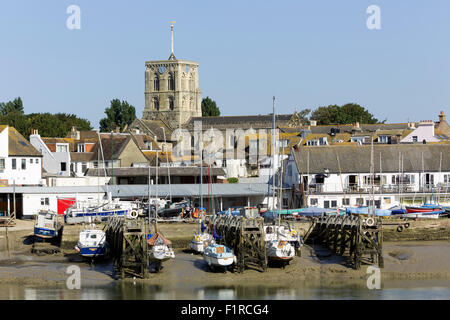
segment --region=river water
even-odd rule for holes
[[[450,280],[396,280],[382,285],[382,288],[369,290],[365,285],[357,284],[345,284],[331,287],[318,284],[304,283],[297,283],[294,288],[257,286],[235,286],[219,287],[188,285],[178,285],[170,284],[161,286],[148,284],[118,281],[104,285],[96,285],[69,290],[64,286],[36,286],[20,284],[1,284],[0,300],[74,300],[115,300],[122,299],[145,300],[154,300],[163,299],[168,300],[177,299],[196,300],[207,299],[232,300],[236,299],[301,300],[307,299],[318,300],[341,299],[368,299],[385,300],[396,299],[407,300],[424,299],[431,300],[438,299],[450,300]]]

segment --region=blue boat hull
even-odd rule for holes
[[[53,238],[58,236],[58,234],[57,230],[53,229],[36,227],[34,229],[34,235],[38,237],[45,238]]]
[[[78,253],[84,257],[95,257],[104,256],[108,254],[108,247],[106,246],[102,246],[100,247],[79,247],[77,248],[81,251]]]

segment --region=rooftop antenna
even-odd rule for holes
[[[170,21],[171,31],[171,56],[170,54],[169,60],[171,60],[175,59],[174,53],[174,49],[173,32],[173,25],[177,22],[175,21]]]

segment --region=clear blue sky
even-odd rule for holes
[[[197,61],[200,65],[200,86],[204,97],[208,96],[217,101],[223,115],[268,114],[272,109],[272,96],[277,96],[277,113],[288,113],[305,108],[315,109],[319,106],[352,102],[361,104],[378,118],[394,122],[417,121],[424,119],[436,120],[441,109],[450,114],[450,0],[421,1],[411,0],[383,1],[379,0],[313,1],[184,1],[118,1],[88,0],[8,1],[0,2],[0,102],[22,96],[26,112],[74,113],[91,121],[95,128],[112,98],[125,99],[136,107],[137,116],[141,118],[144,107],[144,64],[146,60],[168,59],[170,52],[170,20],[175,20],[175,54],[177,58]],[[81,30],[66,29],[67,6],[77,4],[81,10]],[[375,4],[381,8],[381,30],[367,30],[367,6]]]

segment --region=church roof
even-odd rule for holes
[[[233,129],[245,129],[252,128],[256,129],[261,128],[265,128],[267,129],[272,128],[272,114],[265,115],[257,115],[235,116],[226,116],[204,117],[193,117],[183,126],[189,130],[194,129],[194,121],[201,121],[204,130],[208,129],[212,127],[219,130],[228,128]],[[276,126],[286,126],[293,114],[281,114],[276,116]]]

